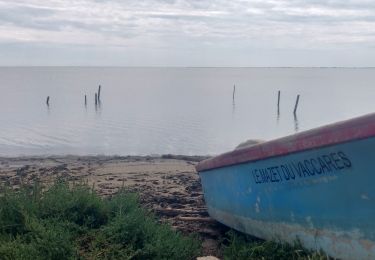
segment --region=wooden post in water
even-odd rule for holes
[[[95,105],[97,105],[98,101],[98,95],[99,94],[95,93]]]
[[[87,104],[87,96],[85,94],[85,100],[84,98],[85,102],[85,107]]]
[[[236,88],[234,84],[233,91],[233,102],[235,98],[235,92]]]
[[[48,95],[46,101],[47,106],[49,106],[49,102],[50,98]]]
[[[100,101],[101,87],[101,85],[99,85],[98,92],[98,101]]]
[[[297,97],[294,109],[294,113],[295,115],[298,107],[298,105],[300,96],[298,93]]]
[[[281,92],[279,89],[278,94],[278,98],[277,107],[278,115],[280,112],[280,100]]]

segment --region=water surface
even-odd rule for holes
[[[261,139],[268,140],[330,123],[373,112],[375,108],[375,69],[279,68],[138,68],[27,67],[23,68],[0,68],[0,156],[34,155],[95,154],[117,155],[174,154],[201,155],[221,153],[232,149],[241,142],[248,139]],[[95,105],[94,95],[100,83],[102,87],[100,104]],[[292,115],[297,93],[301,96],[296,118]],[[277,90],[281,90],[280,114],[277,113]],[[50,106],[45,104],[46,96],[50,96]],[[232,98],[234,83],[236,87],[235,99]],[[88,99],[87,107],[84,103],[85,93]]]

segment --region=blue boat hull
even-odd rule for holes
[[[276,157],[211,169],[199,173],[209,214],[215,219],[237,230],[268,240],[272,239],[292,243],[298,240],[307,248],[315,250],[322,250],[332,256],[344,259],[375,259],[375,137],[359,140],[298,152]]]

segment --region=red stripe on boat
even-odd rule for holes
[[[332,124],[285,137],[262,143],[253,146],[235,150],[200,162],[196,167],[199,172],[226,166],[269,158],[317,148],[341,143],[375,136],[375,113]]]

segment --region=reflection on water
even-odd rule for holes
[[[298,132],[299,130],[299,126],[298,117],[296,113],[294,113],[294,128],[295,132]]]
[[[98,100],[95,104],[95,110],[96,114],[100,115],[101,113],[102,108],[102,104],[101,100]]]
[[[244,140],[253,139],[269,140],[337,121],[372,112],[375,106],[372,99],[375,94],[372,84],[375,80],[375,69],[274,69],[240,68],[59,68],[37,68],[0,68],[0,110],[3,114],[0,118],[0,156],[56,154],[106,154],[110,155],[147,154],[215,154],[231,150]],[[297,93],[307,97],[300,101],[298,109],[298,118],[289,116],[293,111]],[[279,102],[275,123],[275,101],[273,97],[281,90],[283,100]],[[51,96],[49,107],[45,102],[46,92]],[[100,92],[101,97],[95,106],[95,93]]]
[[[50,105],[48,105],[50,104],[46,105],[46,109],[48,117],[50,114]]]
[[[278,108],[276,120],[277,124],[278,125],[279,125],[280,117],[280,112]]]

